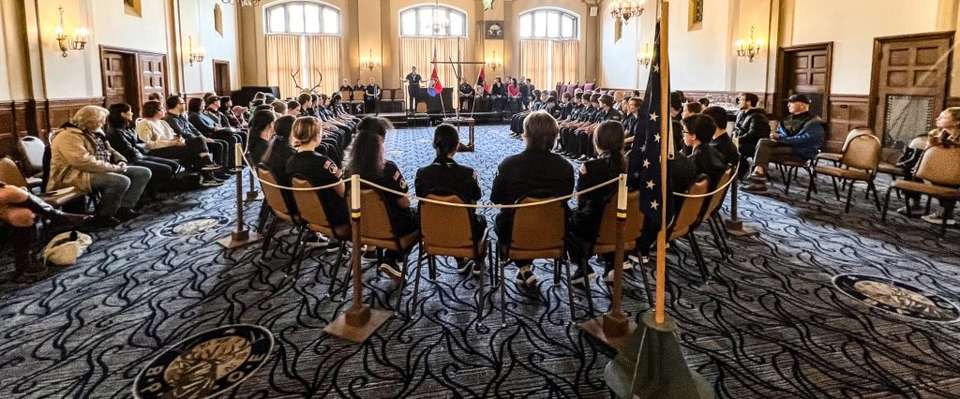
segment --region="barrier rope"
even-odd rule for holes
[[[673,192],[673,195],[686,198],[702,198],[711,197],[724,190],[734,181],[737,180],[736,177],[738,175],[739,163],[735,168],[734,168],[730,178],[726,183],[720,186],[714,190],[708,193],[695,195],[677,192]]]

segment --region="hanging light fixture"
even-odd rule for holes
[[[61,5],[59,8],[60,22],[56,29],[56,38],[59,47],[62,52],[62,57],[68,57],[68,50],[74,50],[79,51],[84,49],[88,41],[88,31],[86,27],[81,27],[76,29],[73,35],[64,34],[64,24],[63,17],[64,11]]]
[[[446,15],[440,15],[440,11],[441,11],[438,0],[435,2],[435,6],[433,10],[433,17],[431,22],[428,26],[435,36],[444,35],[450,35],[450,22]]]
[[[645,46],[643,53],[637,53],[637,60],[638,64],[644,67],[648,67],[652,61],[653,52],[649,50],[649,43],[648,42]]]
[[[615,21],[620,20],[625,25],[627,24],[630,18],[637,18],[641,16],[644,10],[643,4],[645,3],[645,0],[614,0],[612,6],[611,15]]]
[[[188,60],[191,67],[195,63],[200,63],[204,60],[205,53],[202,47],[198,47],[195,52],[192,44],[192,37],[188,36],[189,44]]]
[[[739,40],[735,43],[735,47],[738,57],[747,57],[749,62],[753,61],[754,57],[760,53],[764,42],[763,39],[754,39],[754,33],[755,27],[751,25],[750,32],[750,37],[748,41]]]
[[[254,7],[259,6],[262,0],[221,0],[222,4],[232,5],[236,5],[250,7]]]

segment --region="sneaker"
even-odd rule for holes
[[[366,262],[371,262],[379,260],[379,257],[375,248],[371,250],[364,250],[361,257],[361,261]]]
[[[223,167],[222,166],[216,163],[211,162],[202,166],[201,165],[201,170],[206,171],[212,171],[219,170]]]
[[[943,213],[942,208],[941,210],[921,217],[921,219],[929,223],[940,225],[943,223]],[[945,223],[949,226],[952,226],[956,224],[956,221],[954,219],[950,219]]]
[[[758,183],[754,182],[754,183],[742,186],[741,189],[742,191],[752,193],[758,194],[762,194],[767,192],[767,188],[766,184],[762,183]]]
[[[136,218],[142,215],[141,213],[130,208],[120,207],[114,217],[122,222],[125,222]]]
[[[622,269],[625,271],[629,270],[633,268],[633,262],[632,262],[629,260],[624,260]]]
[[[520,273],[524,279],[527,286],[533,286],[537,283],[537,278],[535,274],[531,271],[529,266],[520,271]]]
[[[763,174],[755,172],[753,172],[746,178],[750,181],[756,183],[766,183],[767,179],[767,177],[765,173]]]
[[[230,179],[233,175],[229,173],[225,172],[215,172],[213,176],[219,180],[220,180],[224,181]]]
[[[515,277],[514,284],[522,286],[526,285],[526,280],[524,276],[522,271],[518,271],[516,276]]]
[[[578,266],[575,272],[571,277],[570,283],[573,287],[581,289],[586,289],[586,279],[591,279],[596,277],[595,271],[590,267],[580,267]]]
[[[472,270],[475,263],[472,259],[457,259],[457,269],[458,273],[462,274]]]
[[[202,179],[200,183],[200,186],[205,187],[215,187],[219,186],[223,184],[223,182],[215,179]]]
[[[391,261],[383,261],[379,266],[379,270],[391,278],[395,280],[399,280],[402,278],[402,274],[400,270],[398,270],[396,265]]]
[[[473,264],[472,270],[472,274],[475,276],[479,276],[481,274],[482,266],[477,262],[472,261],[474,260],[469,261]]]
[[[922,212],[924,208],[918,204],[912,204],[914,205],[909,205],[898,208],[896,211],[897,212],[904,215],[912,215],[915,217],[921,212]]]
[[[604,282],[609,284],[613,283],[614,277],[614,270],[613,263],[607,263],[606,265],[605,263],[604,275],[603,273],[604,279],[603,277]]]
[[[577,162],[585,162],[589,161],[590,157],[587,156],[587,155],[583,155],[576,159]]]

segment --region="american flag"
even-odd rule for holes
[[[667,137],[661,137],[661,123],[667,123],[669,128],[671,121],[669,114],[662,115],[660,59],[659,55],[660,39],[660,22],[658,21],[655,30],[655,37],[653,53],[647,87],[644,97],[644,104],[640,111],[636,126],[635,140],[631,149],[628,167],[628,171],[632,188],[640,189],[640,209],[644,216],[645,224],[650,223],[661,224],[661,214],[664,199],[661,194],[661,162],[663,158],[661,152],[661,140],[667,140]]]

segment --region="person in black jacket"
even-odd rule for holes
[[[418,196],[423,197],[429,194],[446,195],[454,194],[466,203],[476,203],[480,198],[482,193],[477,174],[472,168],[458,164],[453,159],[460,144],[457,128],[449,124],[441,124],[435,130],[433,144],[436,151],[436,158],[430,165],[420,168],[417,172],[415,182],[415,190]],[[470,208],[472,233],[475,239],[481,238],[486,227],[486,220]],[[458,272],[463,273],[470,271],[475,275],[480,275],[480,266],[477,259],[457,259]]]
[[[706,115],[695,114],[682,119],[684,144],[689,150],[689,157],[696,166],[697,173],[706,174],[710,180],[710,190],[716,188],[720,179],[726,168],[726,164],[720,152],[708,144],[712,139],[717,129],[714,120]]]
[[[737,147],[730,135],[726,132],[727,118],[727,113],[725,109],[717,106],[709,106],[701,113],[710,117],[714,120],[717,127],[712,139],[709,144],[718,150],[723,156],[724,161],[728,164],[735,167],[738,164],[740,157]]]
[[[598,234],[607,200],[616,201],[617,184],[613,184],[577,197],[577,208],[572,211],[568,227],[567,246],[570,260],[577,266],[570,282],[573,286],[580,288],[584,287],[585,279],[596,277],[588,262],[588,251]],[[594,132],[593,143],[599,158],[582,163],[579,172],[579,178],[577,182],[577,191],[582,191],[610,180],[627,171],[623,155],[624,139],[624,130],[619,121],[608,120],[601,123]],[[605,267],[604,280],[612,283],[612,276],[614,253],[603,255]]]
[[[174,175],[180,168],[180,164],[174,160],[147,155],[144,142],[140,139],[134,127],[132,107],[126,103],[118,103],[110,106],[108,110],[107,124],[105,133],[110,144],[113,148],[126,158],[129,164],[146,167],[151,170],[152,175],[146,189],[147,197],[154,197],[161,188],[171,188],[171,182]]]
[[[555,119],[545,111],[535,111],[528,116],[524,122],[523,133],[525,148],[523,152],[505,158],[498,167],[496,177],[493,183],[490,199],[494,204],[513,204],[532,193],[547,194],[553,198],[571,194],[574,186],[573,168],[568,161],[556,154],[550,152],[556,141],[559,131],[559,127]],[[513,210],[505,209],[496,216],[495,229],[499,241],[506,245],[510,243],[513,224]],[[513,259],[519,268],[514,282],[519,285],[533,286],[538,279],[530,269],[532,259]]]
[[[222,180],[233,176],[226,171],[231,165],[224,163],[228,158],[227,152],[231,149],[225,147],[225,142],[204,136],[183,114],[185,110],[185,103],[178,95],[172,95],[166,99],[166,104],[167,111],[163,118],[171,128],[176,135],[188,142],[195,138],[202,139],[206,146],[214,161],[218,163],[223,169],[213,173],[215,177]]]
[[[771,133],[770,123],[764,110],[756,107],[759,101],[759,97],[755,94],[743,92],[738,97],[738,105],[740,109],[737,115],[734,127],[733,135],[738,141],[740,157],[740,169],[738,175],[738,179],[742,179],[750,169],[750,164],[748,160],[754,156],[758,142],[762,139],[768,138]]]
[[[234,165],[234,150],[235,144],[240,141],[234,136],[234,132],[232,128],[220,126],[219,113],[216,111],[219,107],[219,98],[215,96],[209,96],[206,104],[213,104],[213,113],[208,114],[204,110],[204,100],[200,98],[191,98],[188,102],[188,121],[204,136],[217,142],[226,149],[224,160],[225,165]]]
[[[316,147],[321,143],[322,131],[319,119],[308,117],[303,117],[296,120],[292,127],[291,137],[297,146],[296,153],[287,160],[285,171],[288,176],[301,178],[306,180],[314,187],[319,187],[341,182],[330,188],[316,191],[329,223],[333,226],[340,226],[349,224],[349,211],[345,196],[346,192],[345,184],[341,181],[342,172],[334,162],[325,156],[315,151]],[[327,247],[336,247],[334,244]]]
[[[246,161],[251,167],[255,167],[259,163],[265,161],[264,157],[269,147],[274,135],[274,123],[276,119],[276,114],[272,111],[257,111],[251,118],[249,125],[248,139],[247,140],[248,146],[245,152],[247,157]]]

